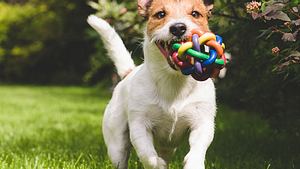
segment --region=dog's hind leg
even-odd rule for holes
[[[103,125],[102,127],[104,139],[107,146],[108,154],[114,166],[118,169],[127,169],[129,154],[130,156],[130,149],[131,145],[130,143],[128,125],[126,117],[125,112],[124,113],[121,107],[122,107],[118,99],[116,99],[120,97],[113,97],[106,109],[103,121]]]

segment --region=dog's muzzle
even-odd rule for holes
[[[155,42],[157,46],[163,55],[166,59],[171,68],[177,71],[180,70],[176,65],[173,59],[173,54],[174,50],[172,49],[172,45],[175,43],[183,43],[187,41],[188,39],[188,37],[184,38],[179,39],[181,38],[179,38],[168,41],[164,41],[160,40]]]

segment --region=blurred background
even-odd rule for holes
[[[104,90],[108,90],[115,82],[115,70],[111,62],[106,55],[106,52],[97,33],[88,26],[86,19],[89,14],[96,14],[105,19],[113,25],[122,38],[137,63],[142,63],[143,59],[142,49],[143,33],[145,25],[145,20],[137,15],[136,8],[136,1],[118,0],[111,1],[107,0],[92,1],[82,0],[1,0],[0,5],[0,84],[5,85],[31,85],[80,86],[100,86]],[[254,113],[265,119],[274,131],[288,133],[294,139],[299,139],[300,135],[300,51],[300,4],[299,0],[266,0],[262,1],[232,0],[216,0],[210,23],[211,30],[224,38],[228,52],[233,56],[225,78],[217,81],[217,98],[218,102],[236,109]]]
[[[106,86],[111,85],[115,70],[102,45],[98,34],[87,25],[86,19],[89,14],[95,13],[99,16],[104,18],[115,27],[122,37],[137,63],[141,63],[143,59],[141,42],[145,23],[143,19],[136,14],[136,1],[113,1],[101,0],[97,1],[75,0],[70,1],[50,0],[45,1],[33,0],[5,0],[0,3],[0,83],[13,84],[74,85],[95,85],[100,84]],[[299,18],[299,1],[271,1],[267,3],[246,4],[250,1],[224,0],[215,1],[215,6],[210,23],[212,31],[217,33],[224,37],[228,52],[232,53],[232,61],[228,68],[226,78],[218,81],[217,85],[218,100],[239,108],[249,109],[262,113],[265,117],[274,119],[274,126],[279,128],[288,126],[295,130],[300,121],[299,102],[300,69],[299,64],[300,57],[299,50],[300,45],[299,38]]]

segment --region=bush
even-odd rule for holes
[[[114,1],[98,0],[97,2],[93,1],[89,1],[89,6],[96,10],[96,15],[103,18],[115,28],[120,35],[126,46],[128,50],[132,52],[132,56],[136,63],[141,63],[143,54],[142,53],[142,47],[144,24],[144,19],[137,15],[137,2],[125,0],[126,1]],[[96,51],[91,57],[90,63],[91,67],[89,71],[85,75],[84,81],[88,83],[96,83],[100,81],[104,81],[114,73],[112,70],[114,69],[113,65],[109,58],[104,54],[106,53],[104,49],[98,34],[94,30],[90,29],[89,36],[92,40],[96,41],[95,45]],[[106,76],[100,79],[98,78],[101,74],[105,74]]]
[[[300,69],[298,63],[285,65],[285,67],[281,66],[284,60],[287,60],[293,52],[299,51],[300,41],[282,41],[282,33],[271,32],[267,32],[272,26],[284,24],[286,21],[276,18],[267,21],[263,19],[253,20],[246,10],[247,1],[238,1],[232,0],[227,6],[224,1],[217,1],[219,2],[215,12],[215,17],[212,22],[213,28],[223,36],[229,49],[233,56],[232,63],[229,69],[228,76],[218,84],[219,88],[219,99],[228,103],[236,107],[251,109],[261,113],[265,117],[270,119],[274,127],[293,129],[291,131],[295,133],[299,126],[300,119],[298,114],[299,106],[297,102],[299,99],[299,94],[300,75],[299,77]],[[284,11],[296,6],[286,1]],[[274,51],[275,47],[280,48],[282,52]],[[267,1],[270,3],[282,3],[277,1]],[[223,28],[225,23],[226,29]],[[295,17],[291,15],[293,20]]]
[[[86,18],[92,11],[86,4],[86,0],[78,0],[69,2],[54,0],[47,1],[30,0],[26,1],[12,1],[15,3],[3,2],[0,3],[0,58],[0,80],[6,82],[39,83],[54,83],[58,84],[73,83],[82,83],[83,74],[88,70],[89,64],[89,56],[93,49],[91,46],[91,41],[87,39],[85,31],[87,27]]]

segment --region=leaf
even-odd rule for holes
[[[269,39],[274,33],[274,31],[271,31],[271,34],[270,32],[266,38],[267,39]]]
[[[267,20],[268,20],[268,21],[272,19],[272,17],[266,16],[263,17]]]
[[[293,35],[295,38],[297,37],[299,30],[298,30],[294,32]]]
[[[287,57],[294,57],[298,59],[299,61],[300,59],[300,52],[298,51],[294,51]]]
[[[266,2],[263,2],[261,8],[262,12],[265,12],[266,8]]]
[[[282,37],[282,40],[286,42],[289,41],[295,42],[296,40],[296,39],[292,33],[284,33]]]
[[[265,12],[262,13],[262,15],[268,15],[269,13],[278,11],[282,10],[285,6],[285,4],[281,3],[273,3],[275,4],[271,4],[266,7]]]
[[[272,33],[272,28],[267,28],[269,29],[259,31],[262,32],[257,38],[258,39],[266,35],[268,35]]]
[[[297,7],[293,7],[292,10],[297,13],[299,12],[297,11],[299,11]]]
[[[300,24],[300,19],[299,19],[292,21],[292,25],[293,24],[297,26],[299,26]]]
[[[291,2],[290,2],[292,6],[295,6],[300,4],[300,1],[298,0],[291,0]]]
[[[88,5],[94,9],[97,10],[99,9],[99,4],[95,2],[91,1],[90,1],[86,3],[88,4]]]
[[[253,19],[256,20],[256,19],[261,17],[262,15],[258,13],[254,12],[251,13]]]
[[[276,16],[277,19],[284,21],[289,21],[287,22],[291,21],[291,20],[287,14],[281,11],[278,11],[278,12]]]
[[[281,11],[275,11],[277,12],[272,12],[268,13],[265,17],[265,19],[269,20],[272,19],[276,19],[288,22],[292,21],[291,20],[286,13],[285,13]]]
[[[299,64],[300,62],[300,52],[298,51],[292,51],[291,54],[283,59],[283,63],[280,63],[280,64],[276,66],[275,70],[280,71],[281,71],[290,66],[294,64]]]

